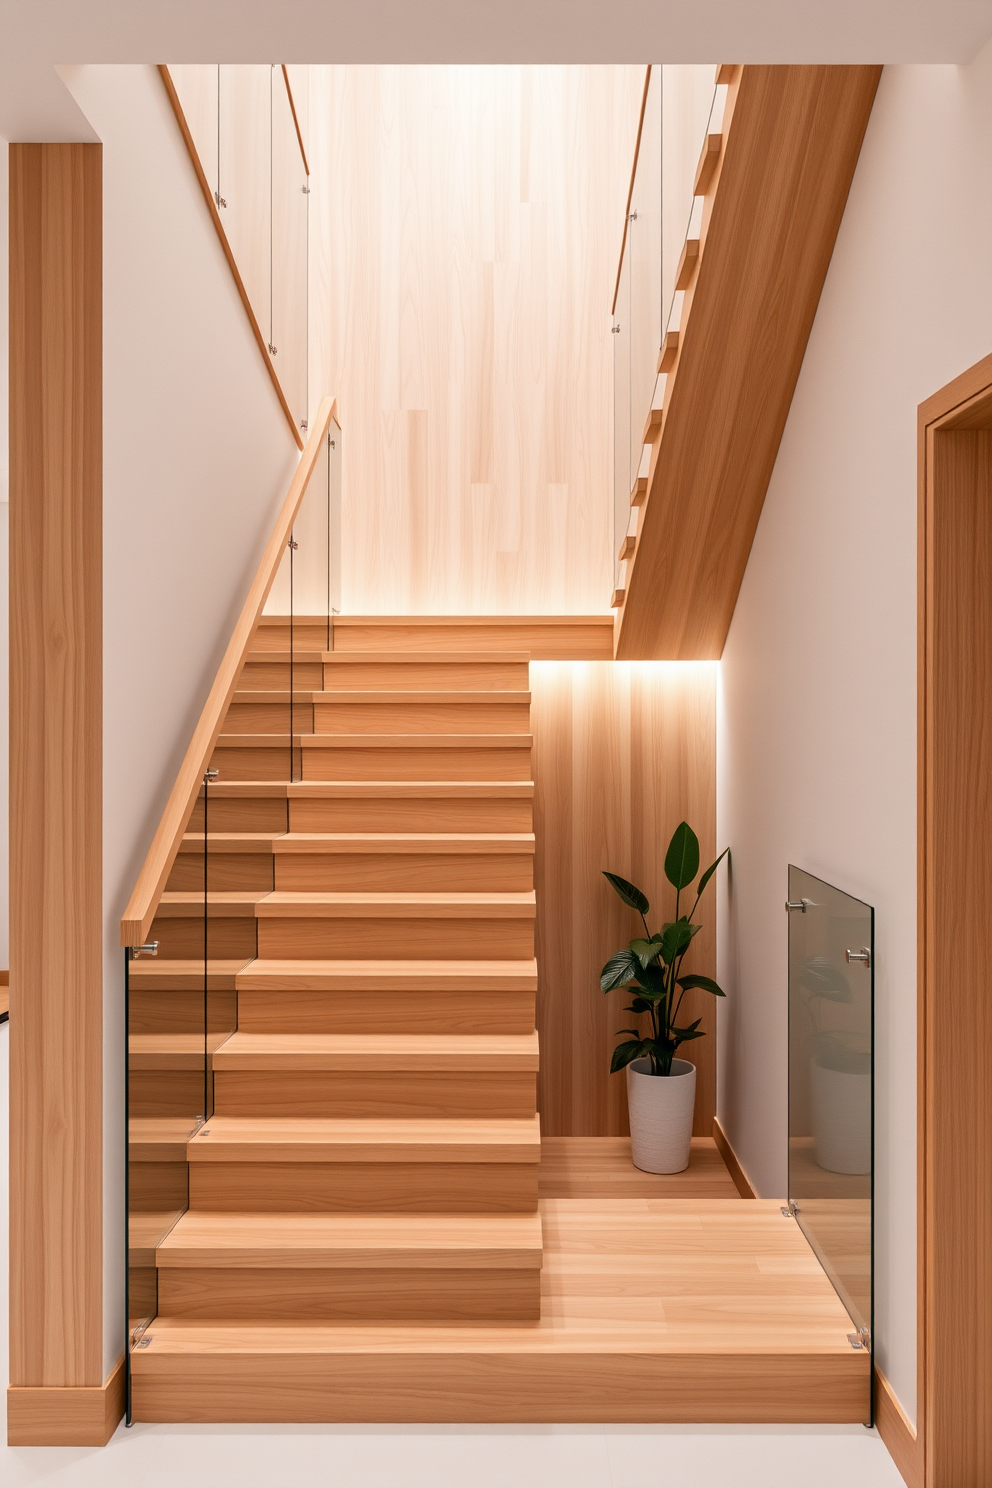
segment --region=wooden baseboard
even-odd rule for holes
[[[123,1354],[102,1386],[72,1388],[9,1386],[7,1392],[7,1442],[9,1446],[103,1446],[109,1441],[123,1415],[125,1406],[125,1362]]]
[[[875,1425],[889,1453],[908,1488],[923,1488],[924,1480],[922,1452],[916,1431],[906,1415],[891,1386],[882,1372],[875,1365],[874,1381]]]
[[[741,1165],[718,1119],[713,1117],[713,1139],[741,1197],[745,1199],[756,1199],[757,1195]]]

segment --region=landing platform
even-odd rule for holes
[[[678,1181],[628,1171],[617,1139],[591,1139],[614,1144],[612,1150],[547,1146],[541,1204],[545,1248],[541,1321],[490,1326],[215,1325],[157,1318],[148,1329],[148,1345],[132,1353],[135,1419],[147,1421],[236,1422],[862,1422],[868,1415],[870,1357],[847,1341],[853,1326],[797,1225],[772,1201],[743,1201],[736,1197],[646,1195],[574,1196],[575,1187],[609,1187],[721,1183],[706,1146]],[[549,1196],[549,1190],[572,1187],[573,1197]]]

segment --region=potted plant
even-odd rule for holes
[[[698,988],[721,997],[725,994],[713,979],[699,974],[682,974],[682,962],[701,926],[691,921],[703,893],[728,848],[700,875],[691,912],[681,914],[681,894],[691,887],[699,869],[699,842],[685,820],[675,829],[665,857],[664,872],[675,891],[675,917],[653,934],[648,926],[649,900],[639,888],[614,873],[603,872],[623,902],[640,914],[645,932],[608,959],[599,982],[604,994],[628,985],[634,990],[629,1012],[650,1014],[651,1026],[647,1037],[636,1027],[617,1031],[627,1038],[613,1050],[611,1073],[626,1068],[633,1164],[655,1174],[683,1171],[689,1164],[695,1092],[695,1066],[675,1055],[681,1044],[705,1036],[699,1030],[700,1019],[679,1027],[679,1013],[685,993]]]
[[[848,1175],[865,1175],[871,1172],[871,1059],[869,1038],[850,1029],[822,1027],[822,1003],[854,1004],[854,997],[846,976],[824,956],[816,955],[806,960],[798,977],[799,987],[808,1010],[812,1032],[810,1048],[810,1102],[815,1161],[825,1171]]]

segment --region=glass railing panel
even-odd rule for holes
[[[631,421],[631,327],[630,258],[625,249],[620,267],[612,330],[613,354],[613,526],[612,541],[614,587],[618,587],[621,567],[618,555],[630,519],[630,494],[634,473],[631,467],[630,427]]]
[[[267,65],[222,65],[219,69],[219,178],[220,216],[245,290],[265,341],[274,346],[272,322],[271,206],[272,202],[271,137],[272,96],[276,86],[284,87],[280,69]]]
[[[169,72],[187,123],[200,163],[216,201],[218,192],[219,88],[219,67],[215,64],[169,64]]]
[[[697,217],[696,230],[701,220],[701,206],[693,196],[697,168],[706,134],[719,131],[722,114],[722,97],[727,90],[714,84],[716,68],[710,64],[698,65],[666,65],[659,68],[662,97],[661,117],[662,161],[662,325],[679,325],[676,277],[685,239],[692,235],[693,217]]]
[[[864,1330],[864,1342],[871,1345],[873,1309],[874,1056],[873,1051],[874,964],[874,912],[871,906],[794,866],[789,866],[789,1205],[852,1319],[855,1334]]]
[[[633,180],[628,228],[627,255],[629,261],[630,391],[628,498],[637,474],[643,448],[645,427],[656,383],[659,348],[662,340],[662,157],[661,146],[662,104],[661,67],[652,67],[649,79],[636,167]]]
[[[296,123],[283,69],[277,66],[272,72],[272,347],[279,381],[297,425],[304,431],[307,425],[308,327],[307,321],[309,184]]]

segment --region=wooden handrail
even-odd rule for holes
[[[336,419],[337,401],[328,396],[321,402],[304,450],[190,742],[121,921],[120,932],[123,947],[144,944],[184,834],[253,637],[332,420]]]
[[[653,65],[647,64],[643,90],[632,166],[625,210],[624,225],[619,257],[614,293],[611,305],[611,315],[615,315],[629,224],[629,217],[635,181],[647,102]]]

